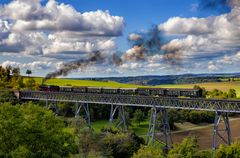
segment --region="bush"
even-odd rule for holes
[[[219,158],[236,158],[240,157],[240,145],[238,141],[234,142],[233,144],[229,146],[220,145],[218,149],[216,150],[215,155],[214,157]]]
[[[120,133],[114,134],[110,133],[106,133],[106,134],[103,138],[101,148],[102,146],[101,152],[102,150],[105,157],[109,157],[113,156],[115,158],[128,158],[132,156],[134,152],[136,152],[144,142],[144,139],[137,136],[136,134],[132,133]]]
[[[150,146],[146,146],[142,145],[140,149],[135,153],[134,154],[132,158],[164,158],[164,156],[161,148],[159,147]]]
[[[13,91],[9,91],[7,90],[5,91],[0,91],[0,103],[3,103],[8,102],[12,104],[16,104],[17,103],[17,99],[16,96],[15,96]]]
[[[198,150],[199,146],[197,142],[197,139],[196,138],[188,137],[189,138],[185,138],[182,142],[178,144],[174,144],[172,149],[169,151],[168,158],[189,158],[193,157],[193,156]]]

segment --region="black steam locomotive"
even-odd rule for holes
[[[191,89],[171,88],[120,88],[100,87],[88,87],[80,86],[82,87],[70,86],[57,86],[49,85],[51,86],[46,85],[43,85],[39,86],[39,91],[54,92],[63,92],[82,93],[86,93],[105,94],[110,94],[129,95],[134,95],[149,96],[178,97],[186,97],[197,98],[202,97],[202,90],[200,89]]]

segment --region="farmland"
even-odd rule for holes
[[[46,84],[51,85],[67,86],[65,85],[74,86],[83,86],[110,87],[116,87],[116,88],[120,87],[124,88],[128,88],[145,87],[143,86],[142,86],[131,84],[125,84],[112,81],[98,81],[84,80],[64,79],[49,79],[51,80],[47,80]],[[195,85],[198,85],[202,87],[206,88],[206,90],[210,90],[217,89],[224,91],[228,91],[230,89],[235,89],[239,98],[240,94],[240,81],[236,81],[228,82],[230,81],[225,81],[223,82],[211,82],[195,84],[170,84],[155,86],[153,87],[166,88],[191,88]],[[41,84],[42,82],[42,78],[35,77],[34,79],[36,80],[38,84]],[[144,86],[146,87],[150,87],[151,86]]]
[[[127,88],[134,87],[138,87],[140,86],[129,84],[124,84],[116,82],[110,81],[105,82],[101,81],[97,81],[83,80],[66,79],[48,79],[45,84],[51,85],[66,86],[85,86],[102,87],[120,87]],[[34,79],[35,79],[38,84],[41,84],[42,82],[42,78],[35,77]]]

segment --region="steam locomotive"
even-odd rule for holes
[[[62,86],[46,85],[43,85],[39,86],[39,91],[52,92],[62,92],[81,93],[86,93],[105,94],[109,94],[128,95],[133,95],[148,96],[177,97],[186,97],[197,98],[202,97],[202,90],[200,89],[191,89],[171,88],[120,88],[100,87],[88,87],[80,86],[82,87],[70,86]]]

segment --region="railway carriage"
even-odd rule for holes
[[[60,87],[59,86],[47,85],[43,85],[39,86],[39,91],[43,91],[52,92],[56,92],[60,91]]]
[[[120,94],[125,95],[136,95],[137,91],[137,88],[120,88],[119,90]]]
[[[102,88],[102,93],[107,94],[119,94],[119,88],[103,87],[105,88]]]
[[[72,87],[72,92],[79,93],[87,93],[87,91],[88,87],[79,87],[76,86]]]
[[[166,94],[166,89],[162,88],[153,88],[149,89],[151,90],[151,95],[156,96],[165,96]]]
[[[72,92],[72,87],[70,86],[60,86],[60,91],[63,92]]]
[[[138,88],[137,90],[137,94],[140,95],[148,96],[152,94],[151,93],[150,88]]]
[[[112,94],[131,95],[149,96],[170,97],[189,97],[193,98],[202,97],[202,90],[200,89],[191,89],[171,88],[125,88],[121,88],[101,87],[90,87],[78,86],[80,87],[74,86],[64,86],[58,87],[60,86],[46,85],[43,85],[39,86],[39,91],[54,92],[59,92],[57,91],[64,92],[83,93],[87,93],[106,94]]]
[[[200,90],[197,89],[182,89],[180,92],[180,96],[194,97],[197,97],[198,96],[197,92]]]
[[[87,90],[88,93],[102,93],[102,87],[88,87]]]
[[[180,94],[181,89],[176,89],[170,88],[172,89],[166,89],[166,96],[176,97],[181,95]]]

